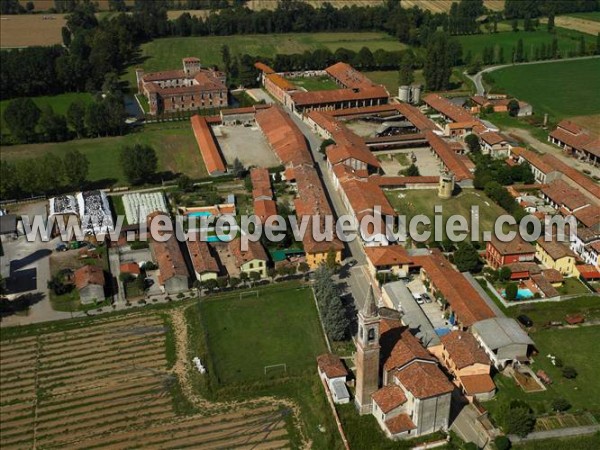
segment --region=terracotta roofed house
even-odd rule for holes
[[[220,271],[218,262],[211,252],[208,242],[200,240],[200,236],[196,235],[194,238],[190,237],[186,242],[187,247],[195,274],[196,279],[199,281],[205,281],[209,279],[216,279]]]
[[[102,267],[93,265],[86,265],[74,271],[74,283],[79,293],[81,303],[88,304],[93,302],[104,301],[105,297],[104,289],[105,283],[104,271],[103,271]]]
[[[242,250],[242,243],[240,238],[229,241],[228,248],[236,261],[237,265],[241,272],[249,274],[253,272],[259,273],[261,278],[267,277],[267,268],[268,256],[264,248],[260,242],[247,241],[248,246],[247,250]]]
[[[372,275],[375,276],[379,273],[383,273],[388,272],[397,275],[406,276],[410,266],[413,262],[405,248],[400,245],[388,245],[384,246],[368,246],[364,248],[367,258],[367,262]]]
[[[495,269],[505,265],[517,262],[533,262],[535,255],[535,248],[532,244],[527,242],[517,233],[514,239],[508,242],[500,241],[495,235],[486,245],[486,259],[489,265]]]
[[[150,241],[150,248],[151,252],[160,272],[159,279],[159,283],[167,294],[177,294],[188,290],[189,286],[188,271],[176,237],[173,234],[170,238],[163,242],[152,239]]]
[[[204,117],[199,115],[194,115],[191,119],[191,125],[204,162],[208,172],[212,176],[225,174],[228,171],[224,160],[219,150],[210,126]]]

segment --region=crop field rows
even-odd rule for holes
[[[133,315],[71,330],[3,341],[0,362],[1,399],[0,404],[0,445],[3,449],[32,448],[66,448],[79,449],[102,448],[120,449],[149,446],[156,448],[180,448],[201,446],[205,448],[281,448],[289,445],[285,419],[275,407],[267,406],[250,409],[237,409],[210,416],[176,416],[170,391],[177,378],[167,368],[165,323],[159,315]]]

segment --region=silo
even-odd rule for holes
[[[400,86],[399,89],[399,100],[403,102],[407,102],[407,104],[410,100],[410,87],[405,85],[406,86]]]
[[[421,87],[421,85],[412,85],[411,88],[411,103],[416,105],[420,103]]]
[[[438,196],[443,199],[447,199],[451,198],[454,190],[454,186],[455,182],[454,175],[452,172],[443,172],[440,176],[438,191]]]

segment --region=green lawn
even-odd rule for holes
[[[208,348],[219,383],[243,383],[268,379],[269,375],[265,376],[265,366],[280,364],[286,364],[288,375],[303,373],[307,370],[316,370],[316,356],[326,351],[326,348],[311,290],[306,286],[292,284],[285,288],[267,290],[261,289],[259,298],[251,292],[240,299],[237,293],[225,298],[203,300],[200,305],[200,315],[206,330]],[[271,376],[280,377],[284,374],[282,369],[272,369]]]
[[[561,119],[567,117],[600,114],[600,89],[593,87],[598,85],[597,75],[600,71],[600,57],[588,60],[568,61],[545,64],[538,64],[515,66],[496,71],[491,74],[494,81],[496,91],[501,90],[511,94],[533,105],[535,114],[549,113],[552,118]]]
[[[90,162],[90,172],[88,177],[90,181],[102,181],[107,185],[115,184],[120,185],[127,184],[119,160],[120,148],[138,143],[151,145],[157,152],[159,162],[158,167],[159,171],[169,171],[175,173],[184,173],[193,178],[205,177],[207,173],[194,136],[188,121],[147,125],[137,131],[124,136],[76,140],[60,143],[31,144],[0,147],[1,159],[12,160],[38,157],[48,152],[62,155],[69,150],[79,150],[87,156]]]
[[[375,82],[384,85],[388,90],[392,96],[398,96],[399,83],[397,70],[391,70],[389,71],[377,71],[365,72],[365,75]],[[461,70],[455,69],[450,79],[452,86],[449,92],[456,92],[469,91],[470,87],[464,83],[463,77],[460,75]],[[413,73],[415,78],[414,82],[424,85],[425,81],[422,70],[417,70]]]
[[[53,96],[48,96],[32,97],[33,100],[40,109],[46,106],[51,106],[55,113],[65,115],[71,103],[78,101],[82,101],[86,103],[91,103],[93,99],[92,94],[86,93],[67,93]],[[0,122],[0,130],[2,134],[8,134],[10,133],[5,124],[4,119],[4,112],[11,100],[0,101],[0,114],[2,118]]]
[[[541,302],[522,305],[511,307],[506,310],[511,317],[516,317],[521,314],[525,314],[531,318],[534,323],[534,328],[542,328],[545,324],[555,321],[564,321],[566,315],[581,313],[585,316],[587,320],[600,319],[600,299],[591,295],[583,295],[574,299],[557,302]]]
[[[387,34],[378,32],[349,33],[300,33],[257,35],[245,35],[229,36],[225,39],[221,36],[195,37],[183,37],[156,39],[142,46],[142,57],[146,59],[140,64],[147,72],[170,69],[177,69],[181,67],[181,59],[187,56],[199,57],[203,65],[217,65],[222,66],[221,49],[223,44],[228,44],[232,55],[248,54],[256,56],[274,57],[276,53],[287,54],[301,53],[319,48],[326,48],[334,51],[341,47],[355,51],[359,51],[363,46],[367,46],[372,51],[380,49],[391,51],[404,49],[406,46]],[[134,85],[135,77],[134,67],[130,67],[127,76],[127,80]]]
[[[330,78],[326,76],[321,76],[319,77],[307,77],[289,78],[289,82],[290,81],[297,86],[304,88],[308,91],[330,90],[334,90],[339,89],[339,86]]]
[[[576,278],[572,277],[573,278],[566,278],[562,286],[557,289],[561,295],[587,294],[589,291],[585,285],[580,281]]]
[[[589,436],[582,436],[566,438],[554,439],[538,440],[514,444],[513,444],[512,448],[522,450],[564,450],[587,449],[600,448],[600,432]]]
[[[479,206],[480,233],[486,230],[493,230],[495,221],[500,215],[505,214],[505,211],[486,196],[483,192],[472,189],[465,189],[458,195],[446,200],[438,198],[437,189],[425,189],[423,190],[395,190],[386,192],[389,201],[398,213],[407,216],[407,221],[410,221],[415,215],[422,214],[430,218],[432,225],[434,220],[434,206],[439,205],[443,206],[442,214],[444,221],[451,215],[462,215],[470,224],[470,210],[471,206]],[[433,225],[432,227],[432,239],[433,237]]]
[[[597,374],[600,369],[600,360],[596,357],[597,349],[595,344],[600,338],[600,326],[589,326],[569,329],[548,329],[530,333],[540,353],[534,359],[532,366],[534,371],[542,369],[550,376],[553,382],[546,391],[533,393],[526,393],[517,386],[512,378],[508,378],[499,374],[495,376],[495,381],[498,387],[498,392],[493,400],[485,403],[485,407],[493,414],[497,412],[499,406],[502,402],[514,399],[520,399],[528,403],[538,415],[551,413],[551,401],[562,396],[572,404],[571,412],[586,410],[591,412],[600,419],[600,385],[597,381]],[[577,379],[572,380],[565,379],[561,374],[561,369],[554,367],[547,356],[549,353],[563,360],[564,365],[574,366],[578,373]]]
[[[553,42],[554,35],[547,32],[543,24],[537,31],[529,32],[523,31],[523,24],[521,20],[519,26],[521,31],[515,32],[511,31],[503,31],[493,34],[483,34],[459,36],[454,38],[461,43],[463,50],[463,55],[466,56],[470,51],[473,58],[479,57],[482,58],[484,48],[492,46],[495,48],[496,55],[499,55],[499,49],[502,48],[504,53],[505,62],[511,62],[513,48],[516,48],[519,39],[523,39],[524,50],[525,54],[529,55],[529,59],[533,58],[536,47],[540,47],[544,44],[548,46]],[[562,57],[567,57],[570,53],[578,51],[578,44],[581,35],[585,36],[586,40],[589,44],[595,43],[595,37],[572,30],[568,30],[563,28],[556,28],[556,36],[558,39],[558,48]]]

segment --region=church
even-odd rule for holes
[[[385,313],[385,308],[379,311],[371,289],[367,300],[358,315],[358,334],[356,338],[356,353],[355,357],[356,377],[355,404],[360,414],[373,414],[386,435],[393,439],[412,438],[442,430],[448,430],[449,424],[452,393],[455,387],[441,370],[435,357],[429,353],[407,327],[403,326],[399,319]]]

